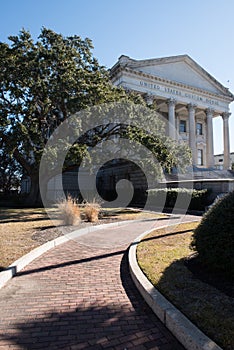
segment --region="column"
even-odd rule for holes
[[[179,133],[178,132],[179,128],[178,130],[178,115],[179,114],[175,113],[175,140],[178,140]]]
[[[196,129],[195,124],[195,111],[196,105],[194,104],[190,104],[188,105],[189,119],[189,145],[191,149],[192,153],[192,161],[193,165],[197,165],[197,155],[196,144],[195,133]]]
[[[226,112],[225,114],[224,112],[222,116],[223,120],[223,134],[224,152],[224,169],[230,169],[231,164],[230,163],[230,147],[229,130],[229,119],[230,113]]]
[[[146,102],[148,105],[152,105],[154,101],[154,96],[151,94],[147,94],[145,98]]]
[[[174,99],[169,99],[167,102],[168,106],[168,110],[169,128],[169,137],[171,137],[173,139],[177,138],[176,137],[176,133],[175,116],[175,110],[176,100]]]
[[[206,109],[207,123],[206,131],[207,130],[206,134],[206,138],[207,156],[207,167],[214,167],[214,155],[213,136],[213,118],[214,110],[213,110],[210,108]]]

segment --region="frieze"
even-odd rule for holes
[[[177,89],[168,87],[158,84],[150,83],[140,80],[139,82],[140,86],[150,89],[162,92],[171,94],[171,95],[183,97],[192,100],[204,103],[215,106],[219,106],[219,101],[212,99],[203,97],[203,96],[196,94],[190,93]]]

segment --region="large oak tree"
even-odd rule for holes
[[[89,106],[115,99],[116,89],[110,84],[107,70],[100,66],[92,54],[92,42],[88,39],[82,40],[79,36],[65,37],[50,30],[43,28],[38,40],[34,42],[29,32],[22,30],[18,36],[9,36],[10,44],[0,42],[0,127],[1,137],[13,156],[29,176],[31,180],[31,190],[29,199],[31,203],[39,198],[38,171],[41,155],[45,144],[55,128],[71,114]]]
[[[108,71],[98,63],[97,59],[93,57],[92,51],[93,47],[90,39],[81,39],[78,35],[66,37],[44,27],[35,43],[29,32],[22,30],[18,36],[9,36],[10,43],[0,42],[0,140],[7,148],[10,154],[20,165],[31,180],[31,190],[27,201],[34,206],[40,197],[39,188],[39,165],[44,148],[49,138],[57,127],[71,115],[88,107],[109,102],[127,100],[145,105],[142,98],[133,94],[128,94],[122,89],[114,87],[110,82]],[[178,155],[181,149],[174,145],[169,153],[167,148],[162,145],[162,140],[150,138],[144,133],[121,126],[117,124],[112,127],[97,127],[92,134],[85,134],[79,139],[67,158],[69,166],[79,162],[87,153],[87,149],[103,139],[117,133],[143,142],[157,154],[162,165],[169,168],[178,163]],[[189,152],[185,151],[186,162],[189,158]],[[160,122],[153,121],[159,127]],[[51,176],[57,172],[51,172]],[[93,133],[95,137],[90,137]]]

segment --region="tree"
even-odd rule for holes
[[[20,164],[31,179],[31,190],[28,200],[30,204],[39,199],[38,173],[40,160],[45,144],[56,127],[73,113],[92,105],[116,99],[117,90],[119,96],[123,93],[116,89],[110,84],[107,72],[91,54],[92,44],[89,39],[82,40],[79,36],[65,37],[50,30],[43,28],[38,40],[34,43],[29,32],[22,30],[18,36],[9,36],[10,44],[0,43],[0,137],[8,146],[14,159]],[[78,157],[86,150],[83,148]]]
[[[22,168],[16,161],[7,151],[5,147],[3,146],[0,150],[0,192],[4,194],[9,194],[12,190],[16,190],[20,187],[20,183],[22,174]]]
[[[98,63],[97,59],[92,56],[92,41],[87,38],[83,40],[78,36],[65,37],[44,27],[35,43],[29,32],[22,30],[18,36],[9,36],[10,44],[0,42],[0,139],[6,144],[10,154],[20,165],[31,180],[31,188],[27,203],[35,205],[40,200],[39,183],[39,170],[41,158],[46,144],[55,129],[72,115],[77,114],[75,125],[77,132],[84,130],[88,120],[80,120],[79,112],[88,107],[100,105],[106,102],[111,103],[118,101],[130,101],[146,107],[143,97],[135,94],[128,94],[122,89],[114,87],[110,82],[108,71]],[[132,131],[121,123],[117,123],[113,126],[108,125],[98,126],[78,137],[75,144],[71,144],[70,140],[64,139],[59,140],[58,145],[48,155],[48,159],[51,163],[50,176],[55,176],[57,167],[52,165],[52,159],[55,152],[58,156],[62,148],[67,148],[69,152],[63,170],[72,165],[80,163],[82,158],[87,155],[88,149],[98,143],[102,139],[106,139],[116,134],[124,135],[147,143],[160,155],[160,142],[156,140],[147,141],[147,133],[143,137],[142,132]],[[177,163],[176,154],[179,148],[173,147],[176,152],[162,151],[162,164],[170,167]],[[157,129],[163,124],[151,116],[152,127]],[[45,174],[45,182],[50,178]],[[128,114],[130,119],[131,113],[131,107]],[[72,128],[72,121],[67,127]],[[146,117],[144,112],[141,117]]]

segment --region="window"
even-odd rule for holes
[[[202,166],[203,164],[203,150],[202,149],[198,149],[197,152],[197,157],[198,165]]]
[[[180,120],[179,129],[180,133],[185,133],[186,131],[186,121],[184,120]]]
[[[197,123],[196,125],[196,129],[197,135],[202,135],[203,133],[203,127],[202,123]]]

